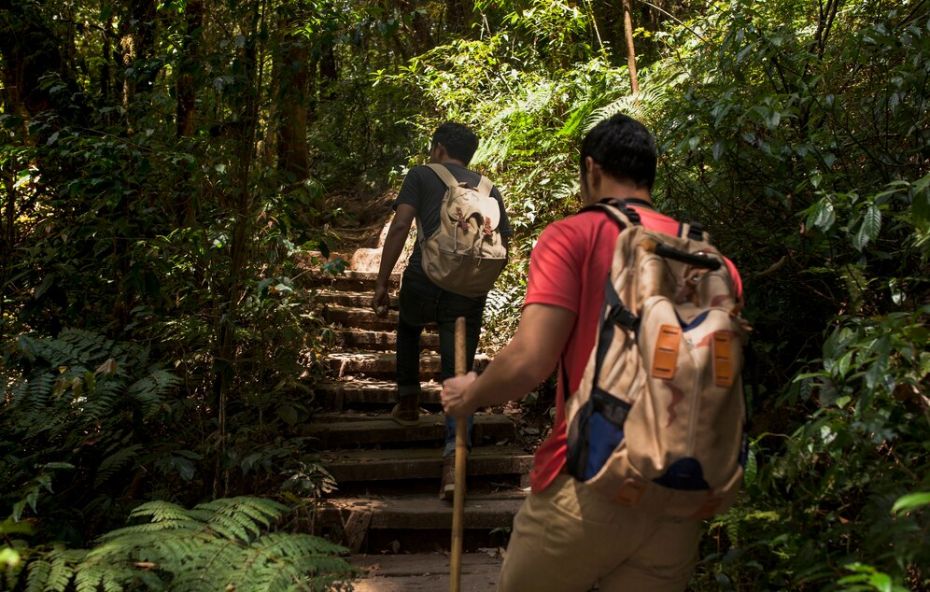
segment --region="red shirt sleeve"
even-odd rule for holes
[[[531,254],[530,259],[527,292],[524,304],[547,304],[562,307],[577,314],[580,310],[581,290],[581,273],[583,262],[583,255],[579,238],[574,236],[570,226],[555,223],[546,228],[540,236]]]

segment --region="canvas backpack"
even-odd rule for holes
[[[458,181],[446,167],[440,164],[428,164],[429,168],[435,172],[447,187],[440,209],[440,218],[438,227],[430,236],[420,241],[423,269],[432,282],[447,291],[470,297],[479,297],[488,293],[507,262],[507,254],[499,228],[501,213],[499,202],[491,196],[492,183],[483,175],[477,187]]]
[[[741,485],[746,456],[745,407],[741,378],[743,345],[749,328],[739,316],[740,300],[722,255],[710,244],[708,235],[695,225],[682,224],[677,237],[651,232],[643,227],[636,212],[615,200],[591,206],[605,211],[621,226],[605,288],[605,301],[595,342],[580,385],[565,404],[568,438],[567,469],[575,477],[615,502],[661,515],[683,518],[706,518],[730,507]],[[563,385],[568,385],[563,359]]]

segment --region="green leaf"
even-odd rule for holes
[[[816,205],[813,211],[808,217],[808,226],[815,226],[825,231],[832,227],[836,219],[833,203],[828,199],[824,198]]]
[[[879,233],[881,226],[881,214],[879,209],[874,204],[869,206],[865,213],[862,223],[853,241],[854,247],[860,251],[870,242],[875,240]]]
[[[911,210],[914,225],[920,227],[927,226],[930,222],[930,190],[928,190],[928,184],[930,184],[930,175],[927,175],[914,184],[914,192],[912,201]]]
[[[21,561],[21,557],[18,551],[10,547],[5,547],[0,550],[0,569],[7,570],[17,567]]]
[[[756,479],[758,472],[758,465],[755,450],[750,449],[747,456],[745,469],[744,470],[744,479],[747,486],[752,484]]]
[[[924,506],[930,505],[930,492],[917,492],[915,493],[908,494],[896,500],[891,510],[891,514],[896,514]]]
[[[5,535],[16,534],[29,535],[33,533],[33,526],[30,522],[22,521],[16,521],[11,517],[0,523],[0,534]]]

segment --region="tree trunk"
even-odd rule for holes
[[[216,348],[214,352],[212,408],[216,410],[218,419],[218,451],[213,486],[213,497],[225,495],[228,488],[228,471],[223,469],[226,453],[226,422],[228,398],[234,375],[236,351],[238,347],[235,334],[242,280],[251,250],[252,222],[255,217],[254,207],[255,203],[251,185],[262,81],[262,58],[258,40],[265,37],[265,13],[267,8],[264,0],[254,0],[250,10],[250,22],[244,46],[233,68],[244,81],[241,92],[235,103],[238,120],[241,124],[236,142],[233,191],[233,223],[229,270],[225,288],[225,300],[220,307],[217,320]]]
[[[631,0],[622,0],[623,11],[624,15],[624,23],[627,51],[627,59],[631,82],[631,88],[633,95],[639,92],[635,53],[633,38],[633,31],[631,11]]]
[[[321,90],[322,98],[332,101],[336,99],[336,84],[338,80],[338,67],[335,54],[335,41],[330,33],[324,41],[320,63],[320,76],[323,82]]]
[[[123,80],[123,107],[129,112],[134,94],[149,91],[159,71],[148,66],[146,62],[151,55],[154,46],[156,7],[154,0],[128,0],[125,6],[125,13],[120,20],[120,43],[121,61],[124,69],[132,69],[132,74]]]
[[[306,138],[307,122],[309,50],[307,40],[300,36],[286,34],[279,42],[275,65],[278,74],[274,77],[277,82],[278,126],[278,169],[289,184],[302,182],[309,176],[308,151]],[[289,25],[282,23],[279,29],[287,30]]]
[[[12,171],[0,170],[0,175],[3,179],[6,196],[6,201],[4,207],[2,236],[0,236],[0,285],[6,292],[10,265],[13,260],[13,253],[15,242],[15,225],[16,191],[14,187]],[[0,319],[4,318],[6,298],[0,298]],[[4,341],[3,331],[5,323],[0,322],[0,344]]]
[[[203,0],[188,0],[185,11],[186,29],[182,45],[176,82],[177,107],[176,114],[176,133],[178,137],[192,136],[196,126],[196,86],[195,75],[199,66],[203,24],[204,8]]]
[[[61,44],[52,31],[45,23],[39,10],[31,3],[24,3],[17,0],[0,0],[0,11],[4,17],[0,23],[0,52],[4,59],[3,77],[5,100],[14,111],[26,118],[55,107],[64,116],[68,106],[61,103],[62,92],[53,97],[39,81],[46,74],[57,73],[65,83],[72,87],[72,78],[67,70],[59,48]]]
[[[455,34],[464,32],[467,28],[469,24],[469,14],[470,10],[462,0],[446,0],[445,15],[446,32]]]

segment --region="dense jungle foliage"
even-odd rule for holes
[[[930,86],[930,4],[924,0],[751,0],[631,2],[639,91],[632,92],[621,2],[538,0],[0,0],[0,340],[4,394],[0,408],[0,585],[19,590],[204,589],[237,581],[239,590],[324,589],[351,574],[334,545],[294,532],[332,482],[309,458],[300,427],[312,420],[308,402],[329,343],[327,329],[302,278],[310,264],[338,274],[342,263],[322,259],[340,229],[387,218],[384,194],[395,188],[408,166],[423,161],[431,129],[450,118],[471,125],[483,139],[474,163],[501,186],[516,232],[513,260],[490,298],[484,347],[493,351],[512,333],[525,287],[527,256],[545,224],[577,210],[577,145],[594,123],[620,110],[643,120],[657,136],[661,155],[655,198],[660,210],[702,222],[742,271],[748,296],[745,314],[754,327],[747,379],[752,445],[745,492],[737,506],[710,522],[692,590],[930,590]]]

